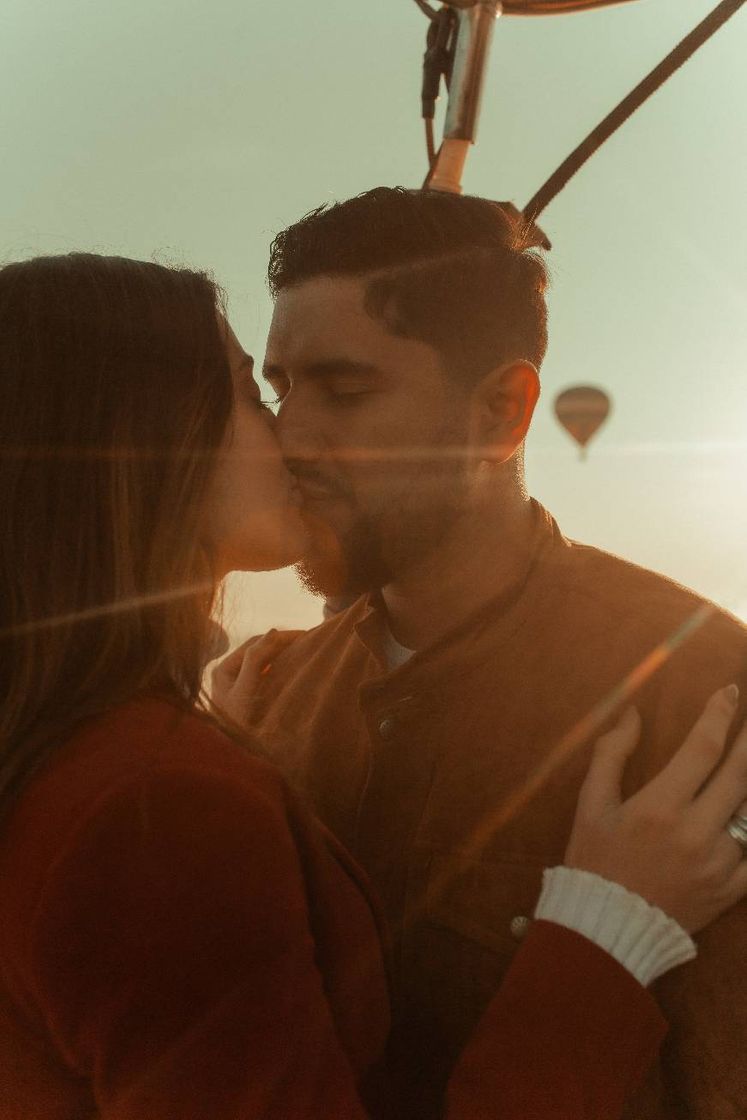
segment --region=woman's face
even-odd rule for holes
[[[284,567],[300,559],[307,541],[306,531],[300,513],[300,496],[293,477],[286,469],[274,431],[275,417],[261,404],[259,389],[253,377],[253,360],[243,349],[223,316],[219,315],[219,326],[225,338],[234,389],[233,411],[217,461],[207,500],[207,536],[220,576],[231,570],[266,570]]]

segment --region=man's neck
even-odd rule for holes
[[[499,518],[474,519],[466,531],[464,527],[435,552],[381,591],[392,636],[402,645],[415,650],[426,648],[513,584],[528,563],[533,533],[534,516],[530,501],[522,498],[508,514],[503,509]]]

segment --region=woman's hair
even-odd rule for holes
[[[206,274],[127,259],[76,253],[13,263],[0,268],[0,805],[8,799],[56,742],[78,721],[141,692],[157,692],[190,704],[198,697],[216,582],[200,532],[208,485],[233,407],[231,374],[216,314],[221,295]]]

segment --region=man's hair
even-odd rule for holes
[[[280,233],[272,244],[268,273],[269,287],[274,298],[284,289],[321,276],[345,276],[366,278],[366,309],[372,317],[381,319],[391,333],[425,342],[440,352],[445,372],[470,384],[498,365],[524,358],[540,368],[547,344],[545,292],[548,277],[542,258],[528,247],[526,230],[495,201],[440,192],[378,187],[347,201],[319,207]]]

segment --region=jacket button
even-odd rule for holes
[[[513,917],[510,923],[510,933],[514,940],[520,941],[526,936],[531,920],[527,916],[518,915]]]
[[[385,717],[378,723],[378,730],[382,739],[387,740],[392,738],[396,729],[396,724],[394,719],[390,717]]]

